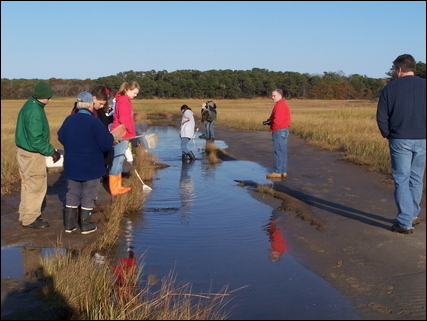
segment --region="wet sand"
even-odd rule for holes
[[[348,301],[353,303],[358,314],[365,320],[426,320],[426,275],[425,192],[423,196],[423,207],[420,216],[423,221],[416,227],[413,235],[404,235],[391,232],[390,228],[395,218],[396,209],[393,197],[393,187],[390,178],[341,161],[339,153],[323,151],[291,135],[289,141],[289,170],[287,180],[274,182],[274,187],[280,194],[285,224],[289,227],[285,231],[287,242],[292,245],[291,254],[306,267],[322,277],[343,294]],[[66,247],[79,248],[87,242],[96,242],[97,232],[77,238],[63,232],[62,217],[62,202],[65,180],[60,173],[49,174],[47,201],[43,216],[50,224],[49,229],[39,230],[24,229],[18,225],[19,192],[2,196],[2,246],[14,246],[31,245],[51,247],[59,241]],[[253,161],[271,170],[272,162],[272,151],[271,132],[240,131],[216,125],[216,138],[225,141],[227,145],[228,160],[233,159]],[[34,284],[24,280],[2,279],[2,319],[7,312],[8,318],[19,314],[21,320],[35,318],[39,312],[43,315],[44,310],[32,308],[31,313],[23,315],[16,309],[22,307],[23,292],[27,291],[26,300],[34,302]],[[100,191],[98,203],[101,207],[109,202],[110,198],[105,186]],[[102,233],[103,215],[99,210],[94,216]],[[253,193],[261,201],[277,204],[277,200],[269,200]],[[249,185],[254,184],[249,176],[245,182]]]

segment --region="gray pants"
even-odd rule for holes
[[[97,198],[100,185],[100,178],[84,181],[77,181],[70,179],[67,180],[66,206],[66,207],[77,208],[80,204],[82,209],[86,209],[89,210],[93,209],[95,201]]]

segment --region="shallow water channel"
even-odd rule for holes
[[[143,282],[159,283],[173,272],[177,284],[191,283],[191,293],[221,293],[225,287],[230,294],[232,300],[227,307],[231,309],[229,320],[360,320],[347,301],[327,282],[297,262],[292,255],[292,244],[286,241],[286,232],[292,226],[284,226],[280,219],[282,212],[253,198],[248,188],[239,186],[238,180],[250,180],[260,184],[272,184],[265,177],[267,169],[249,161],[223,161],[217,164],[209,164],[204,151],[205,141],[197,137],[188,144],[198,160],[190,164],[182,163],[179,134],[175,127],[150,127],[149,132],[158,132],[158,145],[151,152],[157,155],[160,162],[171,166],[158,171],[140,214],[126,220],[126,231],[120,242],[118,257],[126,257],[128,250],[132,250],[142,269]],[[22,256],[19,248],[2,249],[2,277],[22,278]],[[226,151],[228,143],[217,139],[214,144]],[[272,247],[276,250],[277,260],[272,259]],[[12,262],[15,269],[10,268]]]
[[[171,127],[152,127],[149,131],[158,131],[158,146],[150,151],[158,156],[159,161],[171,166],[158,171],[141,213],[141,217],[133,221],[128,220],[128,228],[122,244],[122,252],[126,252],[127,247],[132,247],[136,257],[142,257],[143,277],[155,276],[160,280],[173,271],[177,283],[191,283],[193,293],[211,292],[218,293],[226,286],[229,292],[241,288],[232,294],[233,298],[230,306],[234,306],[229,318],[233,320],[306,320],[359,319],[339,293],[324,280],[301,265],[291,256],[292,246],[286,242],[286,227],[281,225],[280,216],[284,213],[253,198],[245,187],[241,187],[236,181],[248,179],[260,184],[272,184],[265,177],[267,169],[248,161],[224,161],[213,165],[209,163],[204,152],[205,141],[198,138],[188,143],[198,160],[190,164],[182,164],[178,129]],[[270,260],[271,246],[278,249],[281,256],[277,261]],[[227,143],[216,139],[215,144],[226,151]]]

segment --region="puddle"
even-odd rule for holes
[[[264,178],[268,170],[255,163],[247,161],[226,161],[211,165],[204,158],[204,140],[197,138],[188,144],[198,160],[190,164],[182,164],[178,129],[171,127],[152,127],[148,132],[158,132],[157,148],[150,151],[158,156],[159,161],[171,166],[157,172],[152,187],[139,216],[124,219],[126,230],[121,239],[117,255],[124,263],[130,252],[137,258],[143,258],[137,262],[142,268],[143,281],[155,286],[173,272],[178,284],[191,283],[193,293],[207,292],[218,293],[227,287],[227,292],[240,289],[232,294],[233,299],[228,307],[235,306],[231,311],[229,320],[360,320],[342,295],[321,278],[297,262],[291,254],[293,246],[286,241],[286,234],[292,232],[281,221],[282,212],[253,198],[246,187],[239,186],[236,180],[249,180],[261,184],[272,184]],[[24,267],[28,254],[23,252],[21,248],[2,248],[2,278],[23,278],[26,274]],[[216,139],[215,144],[226,151],[227,143]],[[39,249],[45,256],[54,249]]]
[[[40,261],[40,257],[46,257],[52,255],[58,251],[62,253],[65,252],[65,249],[45,248],[30,246],[19,247],[1,248],[1,278],[6,278],[25,279],[29,281],[35,281],[37,269]]]

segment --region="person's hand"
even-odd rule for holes
[[[56,152],[52,155],[53,161],[53,163],[55,163],[60,160],[61,156],[61,155],[58,151],[54,151]]]

